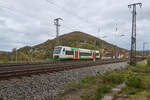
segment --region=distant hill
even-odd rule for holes
[[[143,56],[143,52],[144,54],[144,56],[150,55],[150,51],[148,50],[143,51],[145,52],[141,51],[138,51],[136,52],[138,56]]]
[[[0,51],[0,54],[5,53],[2,51]]]
[[[107,42],[105,42],[105,41],[93,36],[82,32],[76,31],[74,32],[73,32],[66,34],[60,36],[59,39],[59,43],[60,41],[59,45],[66,46],[81,48],[90,49],[101,49],[104,43],[104,47],[105,51],[112,53],[114,52],[114,48],[115,46]],[[21,48],[17,50],[18,52],[18,59],[23,60],[30,60],[45,59],[52,58],[53,50],[56,44],[56,38],[55,38],[51,40],[48,40],[45,42],[38,45],[36,45],[32,47],[28,46]],[[116,47],[116,49],[120,52],[127,52],[127,50],[122,48]],[[12,55],[16,56],[15,55],[15,51],[11,53],[13,54]],[[14,58],[13,56],[12,58]]]
[[[4,51],[0,51],[0,54],[4,53],[8,53]]]

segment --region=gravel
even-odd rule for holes
[[[5,100],[49,100],[55,96],[60,95],[58,94],[64,93],[64,89],[61,88],[64,86],[64,85],[74,81],[77,81],[90,75],[95,75],[98,73],[104,73],[107,71],[111,71],[115,69],[123,69],[128,64],[125,62],[121,62],[123,63],[109,64],[96,66],[84,68],[76,69],[54,73],[49,73],[38,75],[33,75],[30,77],[23,77],[19,79],[12,79],[8,80],[0,81],[0,97],[4,98],[2,99]]]

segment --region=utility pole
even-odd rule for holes
[[[55,19],[54,20],[54,25],[56,25],[56,44],[58,47],[59,43],[59,28],[61,25],[59,23],[60,20],[64,20],[61,18],[57,18]]]
[[[104,55],[104,51],[105,53],[104,48],[104,40],[101,40],[102,44],[101,42],[101,46],[103,53],[103,57]],[[105,39],[103,38],[107,38],[107,36],[103,36],[102,38]]]
[[[147,44],[147,57],[149,54],[148,45],[148,41]]]
[[[116,60],[117,58],[118,54],[117,56],[118,53],[118,49],[117,46],[116,39],[118,28],[117,24],[115,24],[115,28],[114,37],[114,50],[113,54]]]
[[[136,3],[128,5],[128,9],[129,8],[133,7],[132,16],[132,31],[131,42],[131,46],[130,59],[130,65],[136,66],[136,7],[138,4],[141,8],[142,4],[143,3]]]
[[[148,43],[144,42],[143,42],[143,58],[145,55],[145,45]]]
[[[16,47],[15,49],[14,47],[12,51],[14,54],[14,58],[13,56],[14,60],[15,62],[16,60],[16,64],[18,59],[17,57],[18,55]]]
[[[95,39],[95,43],[93,44],[95,44],[94,49],[95,47],[94,54],[93,62],[97,61],[96,60],[96,51],[97,41]]]
[[[17,48],[16,50],[16,63],[18,62],[17,59],[18,61],[17,55],[18,57]]]

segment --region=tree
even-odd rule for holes
[[[46,50],[45,57],[43,58],[49,58],[50,59],[51,58],[51,54],[50,50]]]

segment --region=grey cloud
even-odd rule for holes
[[[108,38],[103,39],[111,43],[115,43],[117,45],[121,47],[125,47],[126,49],[130,49],[131,21],[132,21],[131,10],[128,9],[127,5],[134,2],[143,2],[143,9],[137,8],[138,15],[137,16],[137,44],[137,48],[141,50],[141,42],[144,41],[150,42],[150,36],[149,31],[150,19],[149,15],[150,11],[149,0],[92,0],[48,0],[51,2],[49,3],[45,0],[6,0],[1,2],[0,7],[0,37],[1,41],[0,42],[0,50],[12,50],[12,48],[16,47],[18,48],[27,45],[32,45],[44,42],[48,39],[51,39],[55,37],[55,27],[53,23],[53,19],[57,17],[61,17],[65,20],[61,22],[61,35],[68,32],[75,31],[81,31],[92,34],[92,35],[96,36],[101,37],[107,34]],[[119,25],[118,26],[118,34],[125,34],[127,37],[116,37],[117,41],[112,38],[115,33],[115,24]],[[98,28],[100,28],[100,32],[98,34]]]

